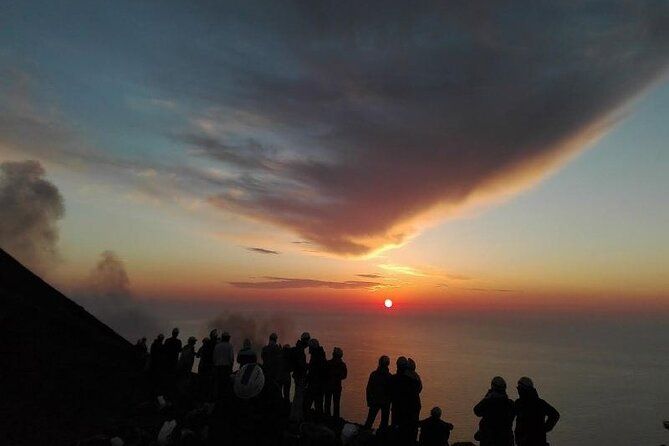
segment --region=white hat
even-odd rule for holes
[[[254,363],[250,364],[246,364],[239,369],[234,379],[233,390],[236,396],[242,399],[249,399],[258,395],[264,387],[265,378],[261,367]]]

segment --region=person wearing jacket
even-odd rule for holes
[[[422,387],[420,381],[410,374],[409,363],[406,357],[399,357],[396,364],[398,369],[392,379],[392,397],[391,420],[392,424],[397,430],[397,440],[399,445],[411,445],[415,444],[419,418],[420,406],[420,399],[419,394]]]
[[[271,379],[278,383],[282,364],[282,350],[281,345],[277,343],[278,337],[277,333],[272,333],[269,337],[269,341],[267,345],[262,348],[261,353],[262,365],[265,378]]]
[[[332,353],[332,359],[327,362],[327,375],[325,389],[325,415],[331,416],[331,402],[333,405],[333,409],[332,413],[336,421],[340,418],[340,404],[342,388],[342,382],[347,376],[347,368],[345,362],[343,362],[343,352],[341,348],[335,347]]]
[[[237,358],[237,362],[240,368],[247,364],[257,363],[257,356],[255,352],[252,348],[251,340],[247,338],[243,342],[243,347],[238,353]]]
[[[309,332],[304,332],[291,350],[291,367],[294,383],[295,381],[295,391],[291,407],[290,420],[294,422],[300,422],[304,420],[304,405],[306,397],[305,391],[307,368],[306,355],[304,350],[308,347],[310,336]]]
[[[282,392],[282,396],[285,403],[290,404],[291,377],[292,351],[290,344],[285,344],[281,351],[281,365],[279,375],[279,385]]]
[[[201,346],[196,353],[196,357],[200,358],[198,365],[198,378],[200,390],[202,392],[202,396],[208,398],[213,392],[212,388],[215,382],[214,375],[214,364],[213,357],[214,351],[218,338],[218,333],[216,329],[210,331],[209,337],[203,338]]]
[[[307,371],[306,382],[306,387],[305,410],[310,409],[313,403],[315,414],[322,417],[324,410],[324,391],[327,378],[327,362],[325,352],[323,348],[315,338],[311,338],[308,343],[309,347],[310,360]]]
[[[230,334],[227,332],[222,332],[220,340],[215,346],[213,350],[213,363],[214,367],[212,392],[215,398],[220,398],[225,395],[229,394],[230,388],[230,377],[232,373],[234,362],[234,347],[230,341]]]
[[[388,356],[382,355],[378,361],[378,366],[376,370],[372,371],[369,377],[366,389],[366,395],[367,405],[369,409],[367,418],[365,424],[365,428],[371,429],[379,411],[381,411],[381,418],[379,430],[384,430],[388,428],[390,411],[391,397],[392,376],[389,370],[390,360]]]
[[[516,415],[515,440],[517,446],[544,446],[548,443],[546,434],[552,430],[559,420],[560,416],[557,410],[544,400],[540,398],[531,379],[527,377],[522,377],[518,382],[517,388],[519,397],[514,403]]]
[[[475,439],[479,441],[481,446],[513,446],[514,441],[512,427],[515,414],[514,402],[508,398],[506,391],[506,381],[501,377],[497,376],[492,379],[490,389],[485,396],[474,408],[474,412],[476,416],[481,418],[479,425],[479,431],[475,434]]]
[[[445,422],[441,418],[442,412],[439,407],[434,407],[430,413],[430,417],[424,420],[420,421],[420,429],[419,446],[448,446],[448,442],[450,434],[453,429],[453,424]]]

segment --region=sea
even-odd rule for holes
[[[560,412],[561,418],[554,431],[549,434],[549,443],[554,446],[593,445],[620,446],[669,444],[669,432],[661,423],[669,418],[669,322],[665,317],[604,314],[577,315],[559,314],[443,314],[438,312],[407,315],[392,310],[370,313],[311,311],[299,313],[268,313],[256,309],[225,314],[223,318],[178,320],[174,317],[170,322],[181,325],[184,336],[194,333],[201,337],[217,324],[231,326],[218,328],[231,331],[236,346],[241,345],[240,326],[255,325],[249,333],[258,347],[266,340],[262,331],[278,331],[281,343],[293,344],[302,331],[307,331],[322,343],[330,359],[333,346],[342,347],[349,377],[343,382],[342,417],[362,424],[366,416],[365,385],[381,354],[391,356],[392,370],[397,356],[413,357],[423,383],[421,418],[427,417],[432,406],[441,406],[444,419],[455,425],[451,441],[471,441],[479,423],[472,410],[488,389],[491,378],[497,375],[506,378],[510,398],[516,399],[516,382],[523,375],[533,380],[541,396]]]

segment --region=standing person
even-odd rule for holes
[[[519,379],[517,387],[519,397],[514,403],[516,414],[515,441],[517,446],[544,446],[548,443],[546,434],[552,430],[559,420],[560,416],[557,410],[547,402],[540,398],[532,380],[526,376]]]
[[[214,366],[213,357],[214,351],[218,338],[218,333],[216,329],[210,331],[209,337],[203,339],[202,345],[195,355],[200,359],[198,366],[198,378],[200,390],[203,397],[208,398],[213,393],[214,377]]]
[[[285,344],[282,349],[281,354],[282,355],[281,366],[279,376],[279,383],[282,393],[283,398],[285,403],[290,404],[291,377],[292,367],[292,350],[290,344]]]
[[[322,416],[324,411],[324,389],[327,378],[327,362],[325,352],[317,339],[311,338],[308,344],[309,348],[310,359],[307,371],[307,382],[305,404],[305,409],[309,410],[313,404],[316,415],[318,417]]]
[[[270,334],[268,344],[262,348],[261,354],[261,358],[263,362],[263,370],[266,379],[272,379],[277,385],[279,381],[282,363],[282,352],[281,345],[277,343],[278,335],[275,333]]]
[[[213,391],[215,398],[219,398],[228,393],[230,382],[230,377],[232,373],[234,362],[234,348],[230,341],[230,334],[227,332],[223,332],[221,336],[221,341],[217,343],[213,351],[214,373],[214,387]]]
[[[164,342],[165,360],[165,375],[168,386],[172,388],[175,383],[179,355],[182,349],[182,342],[178,337],[180,332],[178,327],[172,330],[172,336]]]
[[[481,446],[513,446],[514,439],[513,438],[512,426],[515,415],[514,402],[508,398],[506,391],[507,386],[505,380],[501,377],[497,376],[492,379],[490,389],[485,396],[474,408],[475,415],[481,418],[479,425],[479,429],[474,438],[479,441]]]
[[[298,340],[292,350],[292,363],[293,377],[295,384],[295,391],[290,417],[291,421],[300,422],[304,420],[304,405],[306,377],[307,370],[306,355],[304,351],[308,346],[310,335],[308,332],[304,332]]]
[[[397,369],[396,373],[393,377],[392,386],[392,407],[391,411],[392,419],[392,425],[397,428],[397,439],[399,445],[412,445],[416,442],[417,426],[418,420],[416,416],[419,411],[420,400],[419,395],[421,389],[420,382],[410,375],[409,370],[409,363],[406,357],[399,357],[396,363]]]
[[[163,384],[163,380],[162,376],[164,368],[164,346],[163,344],[164,336],[161,332],[151,344],[149,362],[150,360],[149,373],[154,389],[158,391],[162,390]]]
[[[134,347],[135,355],[137,359],[138,367],[144,371],[146,366],[148,355],[149,357],[148,349],[146,343],[147,340],[146,337],[141,337],[136,343]]]
[[[177,380],[182,390],[186,390],[190,387],[192,371],[193,366],[196,353],[195,350],[196,338],[192,336],[188,338],[187,344],[183,348],[180,355],[177,368]]]
[[[240,368],[247,364],[257,363],[257,356],[255,352],[252,348],[252,344],[250,339],[246,338],[243,342],[243,348],[239,352],[237,356],[237,362]]]
[[[386,355],[379,357],[377,369],[370,374],[366,389],[366,398],[369,411],[364,427],[371,430],[378,412],[381,411],[381,419],[379,429],[381,431],[387,429],[389,421],[391,398],[392,375],[389,370],[390,358]]]
[[[343,362],[343,353],[342,349],[338,347],[334,347],[332,354],[332,359],[327,362],[327,375],[325,389],[325,415],[331,416],[331,402],[333,405],[333,415],[336,421],[340,419],[340,404],[342,388],[342,382],[347,376],[347,368],[345,362]]]
[[[416,371],[416,362],[411,358],[407,358],[408,366],[405,372],[407,376],[414,380],[415,390],[411,395],[412,398],[410,403],[409,412],[413,431],[411,435],[411,438],[415,439],[418,433],[421,406],[420,393],[422,390],[422,382],[420,377]]]
[[[424,420],[420,421],[420,429],[419,446],[448,446],[448,442],[450,434],[453,429],[453,424],[441,420],[442,412],[439,407],[434,407],[430,413],[430,417]]]

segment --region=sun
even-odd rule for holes
[[[393,301],[391,299],[387,298],[384,302],[384,306],[389,309],[393,306]]]

